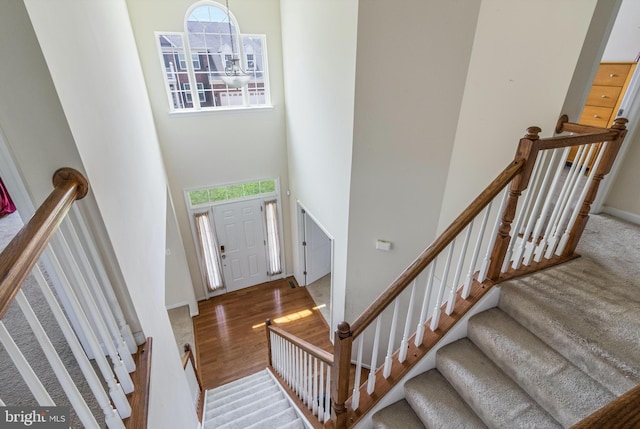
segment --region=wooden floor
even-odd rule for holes
[[[333,347],[329,339],[329,328],[305,288],[298,287],[293,277],[263,284],[218,296],[199,303],[199,316],[193,317],[197,360],[204,389],[210,389],[251,374],[263,369],[267,366],[267,346],[264,322],[268,317],[282,328],[315,345],[331,352]],[[292,289],[290,282],[297,286]]]

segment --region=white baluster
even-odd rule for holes
[[[37,265],[33,271],[33,275],[59,326],[89,386],[105,416],[105,421],[110,429],[124,429],[124,425],[117,411],[111,406],[111,402],[80,343],[64,313],[44,277],[39,267]],[[125,397],[121,390],[120,390],[122,397]],[[104,364],[108,367],[108,362]]]
[[[125,318],[123,312],[103,263],[103,260],[98,251],[96,245],[97,240],[93,236],[88,229],[87,224],[77,205],[74,204],[71,209],[73,215],[79,228],[79,234],[82,238],[86,248],[92,261],[103,291],[119,327],[119,330],[128,347],[130,353],[136,353],[138,347],[130,327]]]
[[[569,203],[570,190],[578,179],[580,167],[582,164],[587,153],[586,146],[580,146],[564,182],[559,196],[556,201],[556,205],[552,213],[552,226],[544,256],[547,259],[551,257],[557,245],[559,237],[558,236],[561,225],[561,214],[563,213],[565,205]]]
[[[285,374],[285,378],[288,385],[292,388],[291,375],[291,360],[290,345],[288,341],[287,340],[283,340],[284,346],[284,351],[285,363],[286,363],[285,367],[286,369]]]
[[[302,374],[303,372],[303,403],[308,404],[309,402],[308,392],[309,387],[308,384],[309,380],[308,375],[308,354],[305,352],[301,350],[302,356],[303,369]]]
[[[497,215],[484,258],[479,271],[478,278],[478,282],[482,283],[486,278],[491,259],[491,255],[496,241],[499,228],[505,207],[506,202],[509,191],[508,190],[510,185],[506,185],[504,190],[500,205],[498,210]]]
[[[320,361],[319,385],[318,406],[318,414],[317,412],[318,419],[322,422],[324,422],[325,406],[326,401],[324,397],[325,393],[324,386],[325,388],[324,381],[324,367],[325,365],[323,361]]]
[[[68,237],[73,248],[77,249],[77,254],[75,260],[78,261],[82,274],[82,278],[86,280],[86,285],[94,299],[119,355],[128,371],[131,372],[135,371],[135,363],[129,350],[129,347],[121,335],[117,322],[111,310],[111,306],[107,301],[99,282],[84,250],[77,234],[71,222],[67,218],[66,225],[68,232]]]
[[[379,343],[381,323],[381,314],[376,319],[376,324],[372,354],[371,362],[370,371],[368,378],[367,392],[370,394],[374,391],[375,387],[376,377],[375,373],[377,368],[377,360],[379,349]]]
[[[458,262],[456,270],[453,281],[451,285],[447,306],[445,312],[447,315],[451,315],[454,309],[456,301],[459,282],[467,251],[470,237],[473,227],[473,220],[468,224],[467,230],[460,253]]]
[[[15,298],[35,336],[60,384],[79,418],[85,428],[100,428],[92,413],[65,367],[54,347],[35,314],[31,306],[28,302],[21,289],[19,290]]]
[[[446,285],[448,278],[452,257],[453,252],[455,245],[456,238],[455,237],[449,245],[449,249],[446,260],[443,275],[439,289],[438,295],[436,300],[436,304],[432,314],[430,327],[431,331],[435,331],[438,327],[441,313],[441,308],[444,296]]]
[[[329,367],[327,367],[326,379],[325,392],[326,397],[324,411],[325,413],[324,418],[324,422],[326,422],[330,419],[331,415],[331,401],[330,394],[331,376],[331,372]]]
[[[104,346],[112,361],[114,371],[125,393],[131,393],[134,388],[128,369],[125,366],[114,345],[108,329],[92,296],[69,247],[63,235],[58,230],[58,236],[62,251],[69,264],[70,269],[76,280],[78,285],[77,289],[86,309],[85,315],[91,316],[98,335],[101,339]]]
[[[516,218],[516,221],[511,230],[511,237],[503,263],[501,270],[501,272],[506,272],[512,257],[519,257],[522,255],[514,255],[514,250],[518,241],[518,237],[520,230],[528,211],[527,209],[529,205],[537,184],[541,162],[541,158],[537,157],[533,170],[531,174],[532,179],[530,182],[521,205],[521,208]],[[527,238],[523,237],[520,239],[523,243]],[[518,244],[518,250],[520,247]]]
[[[412,283],[409,305],[405,322],[404,330],[399,352],[398,359],[400,363],[405,362],[408,350],[408,342],[410,334],[411,324],[414,302],[416,283],[417,279],[414,279]]]
[[[529,240],[530,235],[533,230],[544,196],[549,195],[546,191],[550,177],[550,171],[552,170],[557,153],[554,151],[551,159],[548,165],[541,184],[538,189],[537,183],[542,172],[542,167],[540,170],[540,174],[536,176],[535,184],[529,187],[530,192],[537,191],[535,201],[529,215],[523,235],[522,240],[515,253],[512,266],[515,269],[519,269],[527,253],[531,254],[536,241],[535,235]],[[539,161],[541,166],[545,165],[549,151],[543,151]]]
[[[357,358],[356,362],[356,366],[354,378],[354,385],[352,395],[352,409],[355,410],[359,407],[360,389],[360,383],[362,363],[363,341],[364,335],[360,335],[358,339]]]
[[[428,314],[428,307],[430,302],[430,298],[432,291],[435,268],[436,266],[438,257],[436,256],[429,266],[427,285],[425,291],[421,308],[421,312],[416,332],[416,335],[414,344],[418,347],[423,344],[424,338],[425,326]]]
[[[312,355],[308,354],[308,365],[307,369],[308,373],[308,400],[307,405],[309,410],[312,410],[313,406],[313,378],[314,376],[312,364],[313,364],[313,359],[314,359]]]
[[[562,255],[570,237],[570,233],[580,212],[582,204],[588,191],[594,175],[597,170],[608,143],[603,141],[602,146],[592,167],[589,172],[589,175],[587,180],[583,187],[579,197],[577,200],[570,218],[564,233],[556,250],[556,255]]]
[[[397,323],[399,308],[399,298],[396,298],[395,301],[393,314],[387,350],[387,354],[385,360],[383,371],[383,375],[385,379],[388,378],[391,372],[392,364],[392,356],[394,345],[395,338],[395,334]]]
[[[584,177],[586,170],[588,167],[588,162],[597,146],[596,144],[590,144],[586,159],[583,157],[580,158],[580,167],[579,172],[575,174],[575,178],[572,182],[570,192],[566,198],[561,215],[554,233],[554,239],[552,243],[550,243],[545,254],[545,258],[551,258],[560,242],[563,225],[568,221],[571,213],[571,202],[575,200],[576,194],[580,185],[580,178]]]
[[[539,262],[547,243],[549,227],[551,225],[550,218],[548,223],[547,217],[552,206],[555,200],[554,190],[555,190],[561,177],[565,167],[565,161],[569,151],[569,147],[562,149],[554,149],[552,159],[549,165],[549,169],[553,169],[554,165],[556,170],[551,183],[548,189],[542,210],[537,220],[532,236],[532,240],[534,243],[540,238],[539,242],[534,247],[532,252],[526,252],[524,261],[525,265],[529,265],[532,259],[537,262]],[[542,235],[542,230],[545,225],[545,221],[547,224],[546,232]],[[559,161],[556,159],[558,154],[561,154]]]
[[[313,376],[313,380],[312,403],[313,405],[312,410],[312,414],[316,416],[318,415],[318,363],[318,359],[314,357],[313,360],[313,370],[312,372]]]
[[[493,201],[490,201],[484,210],[484,214],[482,220],[481,225],[476,242],[469,267],[469,269],[464,283],[463,288],[461,295],[462,299],[466,299],[469,297],[470,293],[476,266],[485,232],[489,214],[490,213]]]
[[[4,347],[7,353],[15,365],[23,379],[26,383],[39,405],[44,406],[55,406],[55,404],[37,376],[7,330],[3,321],[0,321],[0,342]]]
[[[100,370],[103,377],[109,388],[109,394],[121,418],[128,418],[131,414],[131,408],[124,391],[122,385],[115,380],[113,372],[102,351],[95,333],[92,328],[86,315],[81,306],[75,293],[71,287],[69,282],[54,252],[50,252],[50,261],[58,275],[61,286],[71,307],[75,313],[80,328],[85,335],[89,347]],[[128,377],[128,372],[123,371]]]

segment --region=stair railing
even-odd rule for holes
[[[112,307],[118,303],[105,279],[98,281],[94,271],[102,262],[88,256],[83,245],[67,215],[75,202],[87,194],[89,187],[87,180],[78,171],[68,168],[61,168],[53,176],[54,189],[30,220],[16,235],[0,255],[0,340],[16,367],[40,406],[55,406],[52,397],[17,345],[6,326],[9,308],[14,300],[18,304],[80,422],[87,428],[102,428],[67,370],[68,363],[61,358],[22,289],[26,279],[32,274],[42,293],[37,299],[47,303],[78,366],[104,415],[104,420],[110,429],[146,428],[146,408],[148,400],[148,382],[151,347],[151,338],[138,349],[127,323],[123,321],[122,310],[113,312]],[[57,282],[55,295],[44,273],[36,263],[45,250]],[[94,358],[103,380],[96,373],[88,357]],[[60,229],[62,223],[66,223],[68,242]],[[60,252],[50,251],[49,244],[53,240]],[[8,398],[0,398],[3,404],[12,405]],[[134,383],[130,375],[138,367]],[[79,232],[87,240],[88,230]],[[140,407],[130,405],[128,393],[132,403],[141,403]],[[112,366],[108,363],[105,353],[112,360]],[[104,383],[110,393],[105,393]]]
[[[267,319],[265,324],[267,337],[269,366],[279,382],[288,392],[290,397],[297,399],[298,404],[314,427],[322,427],[326,423],[330,421],[331,413],[330,389],[332,385],[331,380],[331,369],[334,365],[334,360],[331,354],[275,326]]]
[[[335,333],[331,372],[331,399],[332,415],[329,425],[338,428],[351,427],[371,409],[480,299],[494,285],[509,279],[556,265],[576,257],[575,250],[587,222],[590,206],[596,196],[600,181],[610,170],[626,133],[626,119],[618,118],[610,129],[587,126],[568,122],[568,118],[562,115],[556,128],[557,136],[540,139],[538,127],[530,127],[519,143],[514,159],[491,183],[415,261],[350,325],[346,322],[339,323]],[[274,355],[270,350],[270,365],[276,367],[291,359],[290,350],[285,347],[284,353]],[[269,325],[268,332],[278,333],[270,339],[284,336],[285,332]],[[577,148],[577,155],[568,163],[568,154],[571,147]],[[367,379],[361,380],[362,368],[370,370]],[[294,341],[295,337],[287,333],[288,341]]]
[[[199,419],[201,418],[200,405],[203,405],[201,400],[203,391],[200,376],[195,363],[194,354],[189,343],[184,344],[184,353],[182,360],[182,364],[192,397],[195,409],[198,414]]]

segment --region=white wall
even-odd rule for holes
[[[198,315],[199,311],[189,271],[183,242],[178,225],[172,202],[167,189],[166,255],[165,268],[165,306],[169,309],[188,305],[192,317]]]
[[[525,133],[528,126],[536,125],[542,128],[542,136],[551,136],[567,93],[595,6],[596,0],[569,0],[561,2],[546,0],[534,2],[516,2],[509,0],[482,0],[474,44],[446,187],[445,196],[439,222],[439,231],[443,230],[468,204],[513,158],[519,140]]]
[[[266,34],[269,65],[270,86],[273,108],[247,111],[223,111],[188,114],[170,114],[163,76],[163,71],[154,36],[155,31],[184,31],[184,22],[186,11],[195,1],[177,1],[127,0],[129,11],[169,180],[169,184],[197,298],[204,298],[204,287],[197,260],[197,255],[183,193],[184,188],[190,188],[272,177],[280,177],[282,190],[286,190],[288,186],[286,143],[284,119],[284,105],[279,0],[235,0],[230,3],[231,10],[238,21],[240,30],[245,33]],[[288,200],[283,199],[283,217],[287,268],[290,272],[291,250],[288,244],[290,227]]]
[[[380,0],[360,1],[358,20],[357,62],[353,153],[350,199],[346,320],[351,321],[399,275],[434,238],[437,224],[474,36],[480,1],[408,1],[391,3]],[[374,248],[376,238],[392,241],[392,250],[385,253]]]
[[[166,191],[165,174],[143,78],[124,0],[103,0],[94,2],[27,0],[26,5],[71,132],[91,184],[109,236],[145,334],[155,340],[151,372],[151,387],[148,425],[155,428],[197,427],[198,422],[189,399],[188,389],[164,304],[164,282]],[[46,148],[48,143],[46,139],[39,143]]]
[[[636,0],[623,0],[612,30],[606,47],[602,57],[602,62],[631,62],[636,60],[640,54],[640,28],[639,24],[640,14],[640,3]]]
[[[614,176],[604,203],[606,211],[636,222],[640,222],[640,194],[636,191],[640,180],[640,133],[632,127],[637,128],[640,123],[640,118],[635,117],[629,125],[630,132],[627,136],[625,143],[624,157],[619,164],[619,169]],[[640,7],[640,2],[633,0],[623,0],[619,13],[612,30],[607,46],[603,55],[602,61],[619,61],[626,62],[635,61],[640,53]],[[640,73],[636,69],[636,74]]]
[[[295,221],[295,201],[299,200],[334,240],[334,265],[332,275],[333,286],[332,321],[344,321],[344,299],[346,282],[347,234],[349,211],[349,192],[353,122],[357,16],[358,0],[281,0],[283,52],[286,94],[286,117],[290,187],[290,217]],[[292,227],[292,243],[297,243],[297,227]],[[295,255],[294,270],[299,270],[301,262]]]

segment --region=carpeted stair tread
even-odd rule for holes
[[[407,401],[403,399],[392,404],[373,414],[372,419],[373,429],[425,429],[425,427],[420,420]]]
[[[571,426],[613,400],[616,396],[575,366],[517,322],[498,308],[494,308],[470,318],[467,337],[505,373],[514,380],[539,404],[560,423],[566,427]]]
[[[244,398],[232,403],[225,404],[225,406],[220,408],[212,408],[206,411],[205,418],[208,421],[212,421],[220,425],[254,411],[258,408],[256,404],[272,404],[285,399],[281,391],[274,386],[274,390],[269,390],[267,394],[258,393],[258,395],[248,394],[244,400]]]
[[[244,418],[238,420],[232,424],[220,426],[215,429],[278,429],[282,426],[290,423],[299,418],[293,409],[287,408],[276,413],[268,417],[263,417],[265,412],[258,412],[248,415]]]
[[[254,428],[285,429],[304,428],[305,426],[291,403],[285,396],[282,389],[268,371],[265,370],[245,378],[206,392],[207,400],[203,417],[203,429],[241,429]],[[214,400],[209,399],[213,396]]]
[[[487,426],[494,428],[512,429],[517,428],[559,428],[563,427],[544,410],[511,379],[503,372],[466,337],[439,349],[436,355],[436,367]]]
[[[571,262],[555,269],[542,272],[523,278],[503,283],[499,307],[578,367],[615,394],[620,395],[640,383],[640,322],[636,316],[640,311],[640,302],[625,296],[614,297],[616,289],[623,286],[610,281],[597,287],[601,291],[594,291],[588,281],[600,282],[592,277],[582,278],[578,273],[587,269],[588,261],[584,259]]]
[[[213,401],[220,397],[224,397],[230,394],[244,389],[249,386],[259,384],[270,380],[269,374],[265,371],[261,371],[251,375],[234,381],[212,389],[208,391],[208,400]]]
[[[427,428],[449,428],[484,429],[488,428],[437,369],[433,369],[417,376],[406,382],[404,387],[405,398],[418,417]]]
[[[210,400],[207,397],[206,409],[208,410],[213,408],[217,408],[240,401],[246,400],[247,396],[264,395],[268,395],[278,391],[278,387],[274,385],[271,380],[268,380],[256,385],[247,385],[244,390],[235,391],[226,397],[218,397],[214,400]]]
[[[303,421],[299,418],[297,418],[297,419],[277,428],[280,429],[306,429],[306,427]]]

